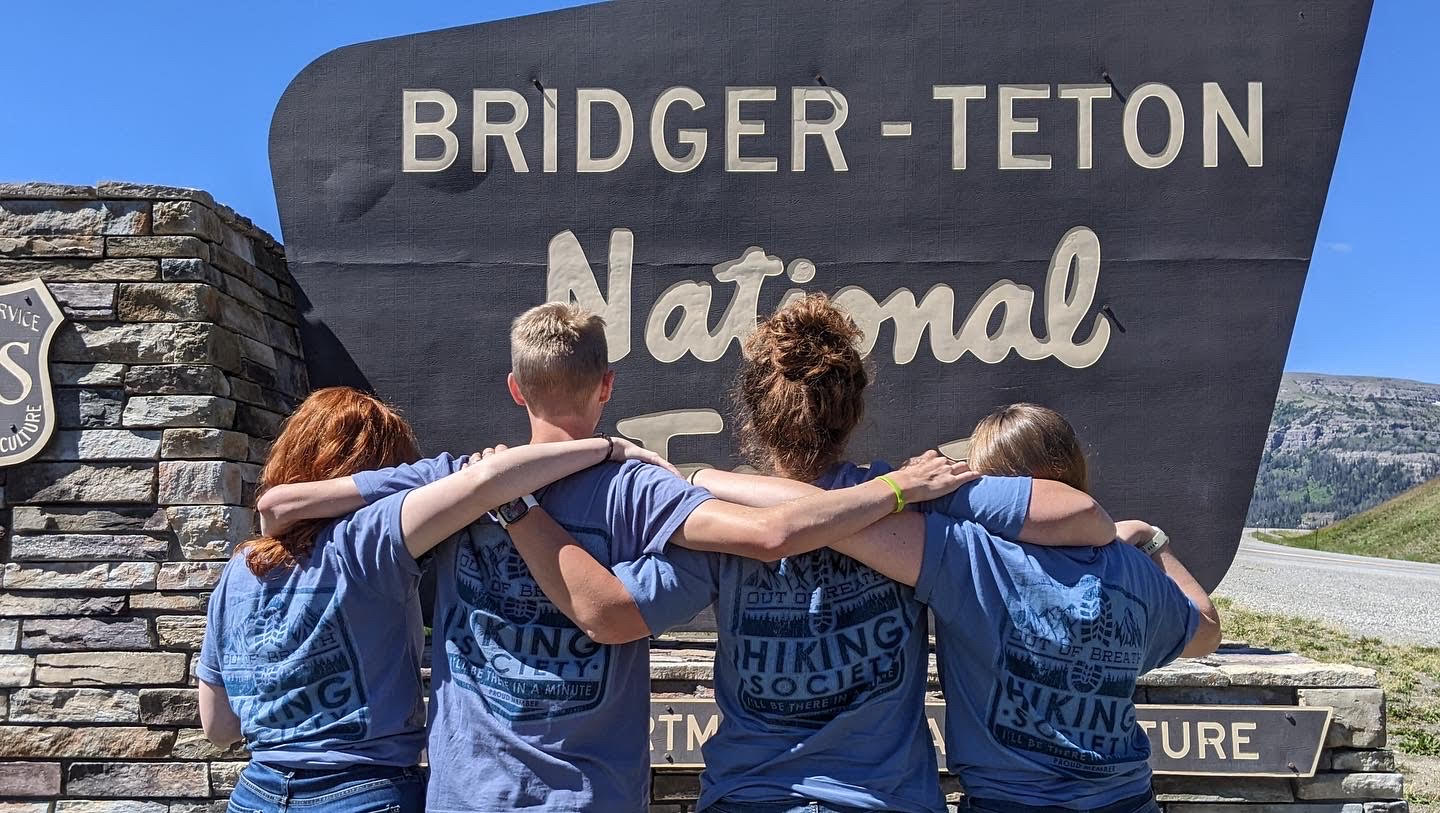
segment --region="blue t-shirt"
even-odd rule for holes
[[[649,807],[649,640],[620,645],[597,645],[545,597],[505,531],[486,518],[436,548],[436,593],[427,809],[433,813],[480,810],[610,811],[640,813]],[[597,560],[607,565],[639,557],[647,544],[666,541],[710,495],[660,468],[635,462],[605,463],[556,482],[535,494],[543,508]],[[435,480],[459,469],[459,461],[444,455],[410,466],[356,475],[354,481],[366,500]]]
[[[734,556],[699,553],[674,546],[613,569],[636,599],[653,633],[684,622],[714,600],[718,634],[714,687],[723,722],[702,748],[706,760],[699,809],[721,800],[755,802],[803,799],[863,809],[928,813],[945,810],[923,704],[928,674],[928,619],[913,590],[848,557],[827,548],[769,563]],[[999,531],[1018,535],[1028,510],[1030,478],[986,478],[924,508],[984,519]],[[855,485],[892,469],[878,460],[867,469],[847,463],[830,469],[816,484],[831,489]]]
[[[1136,721],[1133,697],[1137,676],[1176,659],[1197,628],[1198,612],[1176,585],[1141,551],[1122,542],[1098,548],[1055,548],[1018,544],[994,537],[976,524],[928,515],[925,554],[915,596],[930,605],[937,621],[937,646],[946,705],[945,732],[948,764],[972,796],[1027,804],[1096,808],[1149,791],[1149,740]]]
[[[416,766],[426,733],[420,667],[424,633],[418,593],[420,570],[404,546],[400,520],[403,493],[364,508],[330,525],[317,536],[309,560],[257,580],[240,552],[228,562],[209,601],[207,628],[196,670],[198,679],[225,689],[253,759],[262,763],[301,768],[339,767],[359,763]]]

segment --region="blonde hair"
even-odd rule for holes
[[[603,318],[575,304],[549,303],[529,309],[514,320],[510,333],[512,369],[522,395],[538,411],[567,412],[579,406],[582,399],[598,386],[608,368],[608,351]]]
[[[1089,491],[1088,467],[1084,452],[1069,422],[1059,412],[1032,403],[1017,403],[996,410],[978,423],[971,441],[969,462],[972,469],[982,474],[1018,476],[1025,475],[1062,482],[1081,491]]]

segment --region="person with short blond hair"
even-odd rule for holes
[[[525,403],[532,403],[542,412],[578,406],[580,399],[600,384],[609,368],[608,351],[603,318],[572,303],[548,303],[528,310],[513,321],[510,335],[511,381]]]

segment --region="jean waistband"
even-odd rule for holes
[[[1113,803],[1098,807],[1076,808],[1060,806],[1034,806],[1007,800],[975,798],[969,800],[969,804],[984,810],[1004,811],[1008,813],[1135,813],[1154,801],[1153,793],[1146,792]]]

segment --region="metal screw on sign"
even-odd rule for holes
[[[1126,102],[1126,96],[1118,87],[1108,72],[1102,72],[1101,77],[1112,89],[1121,102]]]

